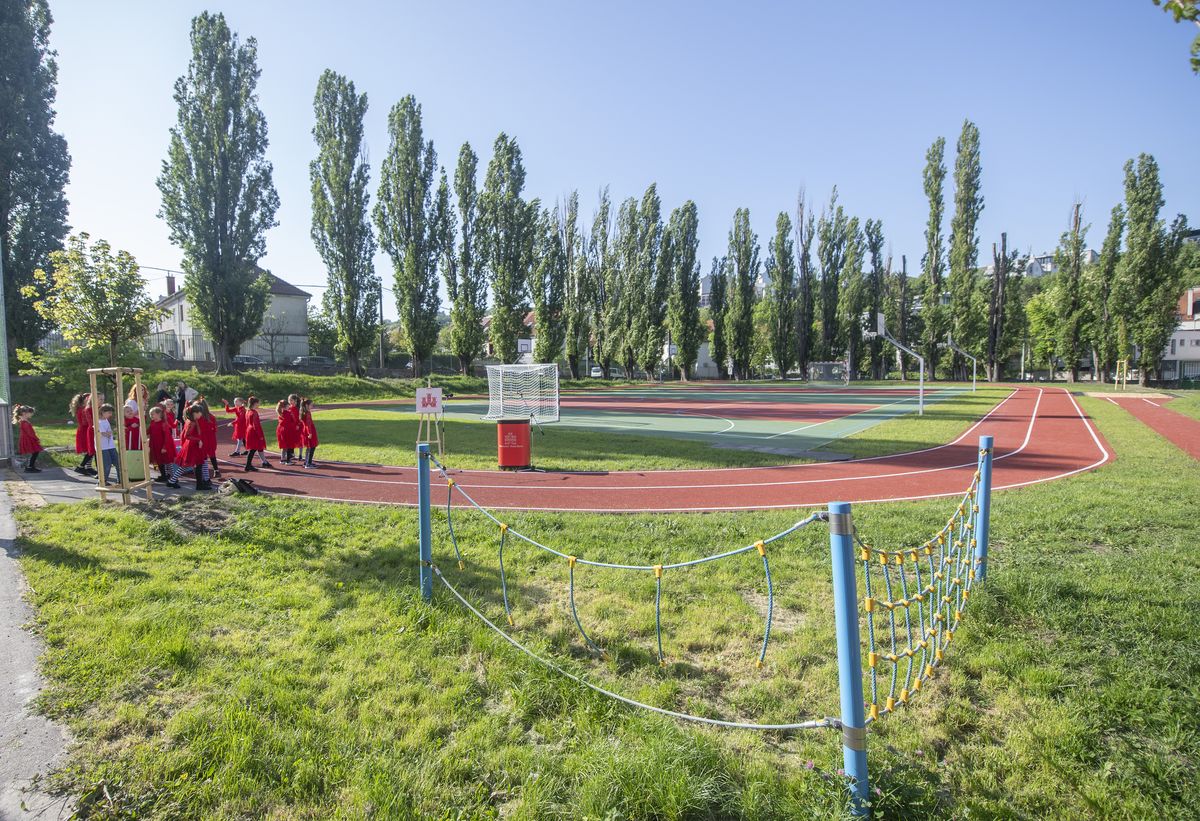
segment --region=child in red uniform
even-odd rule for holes
[[[173,399],[167,398],[162,403],[164,410],[164,420],[173,438],[179,434],[179,427],[176,415],[177,411],[175,403]]]
[[[174,442],[173,431],[168,428],[165,418],[165,412],[161,406],[154,406],[150,411],[149,433],[148,435],[151,461],[158,466],[161,475],[155,480],[164,482],[170,487],[179,488],[177,480],[178,467],[175,463],[177,453]]]
[[[291,417],[291,424],[289,428],[290,437],[288,443],[289,454],[288,459],[289,463],[301,459],[303,455],[303,433],[301,422],[300,397],[296,394],[290,394],[287,399],[287,411]]]
[[[196,490],[202,490],[211,489],[212,485],[207,476],[207,469],[208,465],[201,433],[201,426],[199,420],[202,415],[201,409],[194,405],[188,407],[185,413],[185,421],[183,433],[181,439],[182,445],[177,455],[176,464],[182,469],[193,469],[195,477]]]
[[[75,450],[77,454],[83,454],[82,462],[73,470],[82,475],[96,475],[96,470],[90,466],[96,454],[93,421],[91,406],[91,396],[89,392],[82,392],[73,397],[69,406],[69,412],[76,424],[75,441]]]
[[[290,429],[293,423],[293,418],[288,408],[285,400],[280,400],[276,406],[276,435],[277,445],[281,453],[281,464],[291,464],[291,453],[289,449],[293,436]]]
[[[312,416],[313,401],[305,397],[300,404],[301,415],[300,420],[303,443],[305,450],[303,468],[310,469],[314,467],[313,456],[318,443],[317,431]]]
[[[31,473],[38,473],[42,470],[36,467],[37,456],[43,449],[30,420],[36,410],[31,406],[18,404],[14,407],[12,423],[20,428],[17,454],[28,456],[24,472]]]
[[[232,437],[235,442],[235,450],[229,455],[236,456],[242,455],[245,436],[245,420],[246,412],[244,400],[239,397],[235,397],[232,408],[227,400],[224,401],[225,411],[235,415],[232,427]]]
[[[258,411],[259,401],[256,396],[251,395],[247,401],[246,418],[246,438],[245,443],[247,450],[247,457],[244,471],[252,472],[257,470],[252,463],[255,453],[259,454],[261,465],[267,467],[268,463],[263,453],[266,442]]]
[[[140,424],[136,409],[126,404],[123,409],[124,417],[124,425],[125,447],[126,451],[135,450],[141,450],[141,439]]]
[[[202,440],[207,458],[211,467],[211,473],[216,478],[220,478],[220,471],[216,456],[217,450],[217,422],[215,417],[211,412],[204,397],[198,397],[193,404],[201,409],[201,416],[199,420]]]

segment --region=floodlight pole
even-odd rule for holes
[[[972,390],[974,393],[977,389],[977,358],[964,350],[955,344],[950,333],[947,333],[945,346],[956,352],[972,361]]]

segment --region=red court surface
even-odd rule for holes
[[[1172,410],[1162,404],[1170,398],[1126,397],[1104,397],[1121,407],[1195,459],[1200,460],[1200,421]]]
[[[976,465],[978,436],[991,435],[995,438],[994,489],[999,490],[1045,482],[1100,467],[1113,457],[1071,394],[1060,388],[1021,386],[952,443],[924,450],[846,462],[746,468],[585,473],[519,473],[453,470],[453,455],[447,457],[453,478],[480,504],[488,508],[563,511],[647,512],[739,510],[821,506],[833,501],[872,502],[960,495],[969,484]],[[315,471],[278,466],[251,475],[257,486],[265,492],[344,501],[415,505],[417,493],[415,468],[324,462]],[[445,505],[446,484],[434,470],[434,502]]]

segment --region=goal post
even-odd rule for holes
[[[490,420],[513,419],[529,419],[538,424],[559,421],[559,374],[557,364],[528,365],[487,365],[489,396],[488,412],[483,418]]]

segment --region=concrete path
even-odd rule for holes
[[[26,819],[67,819],[74,813],[74,802],[71,796],[53,797],[36,789],[34,778],[58,766],[69,739],[66,729],[32,712],[32,702],[43,685],[36,665],[42,649],[40,639],[24,627],[33,620],[33,612],[25,598],[28,588],[16,559],[16,526],[8,486],[25,484],[7,469],[0,469],[0,629],[0,739],[0,820],[11,821]],[[54,484],[52,496],[66,489]]]

